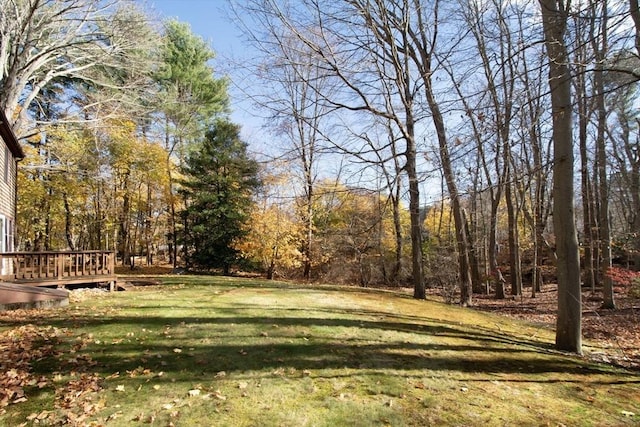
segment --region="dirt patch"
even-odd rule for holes
[[[583,317],[582,321],[583,337],[598,349],[590,355],[599,361],[623,366],[627,368],[640,369],[640,299],[631,296],[628,288],[618,288],[615,295],[617,310],[607,310],[601,308],[602,302],[601,293],[583,292]],[[485,295],[474,295],[474,308],[481,311],[491,312],[545,326],[552,328],[555,327],[557,305],[557,285],[546,285],[544,289],[533,298],[528,294],[521,297],[511,297],[501,300]]]
[[[155,266],[135,266],[133,269],[129,266],[116,266],[115,271],[117,275],[124,275],[128,276],[141,275],[162,275],[175,274],[173,267],[169,265],[159,265]]]

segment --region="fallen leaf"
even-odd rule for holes
[[[122,392],[126,391],[125,390],[125,386],[123,385],[117,385],[115,389],[115,391]]]
[[[156,385],[153,386],[154,391],[155,390],[159,390],[161,387],[161,386],[156,384]]]
[[[32,421],[38,417],[38,413],[31,413],[30,415],[25,418],[29,421]]]
[[[238,384],[238,388],[242,390],[247,389],[248,385],[249,384],[245,381],[240,381]]]
[[[106,419],[107,423],[109,421],[111,421],[121,416],[122,416],[122,411],[118,411],[108,416]]]

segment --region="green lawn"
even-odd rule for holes
[[[26,376],[23,399],[19,392],[11,398],[14,402],[0,410],[0,425],[55,425],[260,426],[310,426],[541,425],[596,426],[640,424],[640,375],[553,352],[553,333],[505,318],[388,292],[217,277],[174,276],[165,278],[163,286],[140,288],[74,302],[67,308],[33,312],[4,313],[0,318],[0,331],[19,351],[36,353],[27,363],[4,364],[1,376]]]

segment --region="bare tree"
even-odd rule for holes
[[[521,6],[510,2],[494,1],[488,2],[460,1],[460,9],[474,39],[474,49],[478,54],[484,87],[476,89],[480,100],[478,106],[472,107],[469,102],[469,88],[463,88],[465,78],[456,79],[452,72],[452,78],[472,129],[487,186],[485,191],[489,194],[490,204],[488,239],[488,258],[490,274],[494,283],[496,298],[504,298],[504,278],[498,266],[497,256],[498,244],[497,238],[498,218],[498,210],[504,194],[507,206],[510,276],[513,294],[520,294],[522,286],[519,256],[520,247],[517,243],[518,231],[513,189],[517,173],[513,169],[511,142],[514,115],[522,112],[514,108],[517,100],[516,84],[518,80],[521,56],[516,53],[516,42],[512,39],[519,34],[511,28],[511,22],[518,24],[519,20],[514,20],[509,17],[510,13],[517,16],[522,13]]]
[[[4,109],[8,117],[17,117],[14,127],[18,136],[23,137],[33,133],[33,124],[29,124],[28,112],[37,102],[43,90],[53,83],[64,83],[77,82],[89,86],[109,89],[102,94],[110,93],[107,99],[93,99],[94,102],[113,101],[114,96],[123,100],[128,97],[129,101],[120,103],[121,108],[131,102],[130,94],[139,94],[147,88],[149,63],[142,61],[140,53],[150,50],[146,48],[153,39],[148,31],[147,18],[135,11],[132,1],[124,0],[0,0],[0,107]]]
[[[292,28],[286,23],[287,18],[274,2],[256,0],[234,9],[235,17],[252,45],[261,53],[256,64],[243,64],[247,72],[257,75],[264,86],[257,91],[247,87],[242,90],[265,116],[265,128],[277,138],[280,151],[277,156],[291,166],[292,175],[301,183],[292,190],[296,193],[297,213],[304,225],[301,247],[304,279],[311,279],[312,268],[316,262],[314,248],[316,187],[320,172],[319,167],[326,138],[322,128],[331,109],[324,101],[323,94],[331,91],[322,60],[299,36],[297,28]],[[247,15],[260,24],[256,26],[246,20]],[[321,38],[320,34],[306,34],[311,38]]]
[[[471,268],[469,256],[471,243],[467,234],[461,199],[456,180],[447,131],[441,106],[436,96],[434,81],[434,72],[438,61],[447,56],[450,50],[444,49],[439,53],[436,49],[438,41],[438,31],[441,18],[439,14],[441,3],[436,0],[430,10],[427,3],[419,0],[407,0],[402,4],[405,8],[419,11],[414,22],[406,27],[412,43],[410,53],[413,63],[422,81],[424,93],[435,130],[438,143],[440,159],[447,188],[451,202],[456,234],[461,294],[461,306],[472,305],[472,281]],[[452,51],[458,44],[454,42],[450,48]]]
[[[546,252],[552,253],[551,248],[545,237],[545,233],[551,209],[551,198],[549,194],[549,182],[551,163],[550,158],[551,154],[550,143],[543,143],[544,137],[542,127],[544,115],[547,110],[548,97],[543,96],[543,67],[539,65],[542,60],[542,54],[533,56],[525,56],[522,61],[523,71],[519,76],[524,89],[522,111],[520,115],[523,147],[522,151],[524,160],[528,182],[527,186],[530,192],[529,198],[532,206],[529,211],[525,202],[523,213],[530,227],[533,245],[532,276],[532,297],[542,290],[543,279],[542,268]]]
[[[611,237],[609,207],[609,179],[607,170],[606,133],[607,110],[605,103],[604,69],[608,50],[608,0],[598,1],[591,0],[589,4],[589,10],[593,20],[597,20],[598,27],[592,23],[590,38],[595,60],[594,81],[594,97],[597,120],[596,138],[597,176],[599,203],[598,216],[600,252],[602,256],[602,262],[600,266],[600,276],[603,287],[603,308],[614,309],[615,305],[612,279],[608,273],[612,265]]]
[[[638,149],[639,140],[638,131],[640,124],[639,114],[635,104],[638,91],[637,83],[628,82],[609,97],[608,104],[615,117],[615,124],[608,133],[613,157],[615,161],[611,168],[612,172],[610,187],[612,222],[612,232],[616,235],[618,240],[631,255],[627,262],[632,263],[635,270],[640,270],[640,239],[637,233],[640,228],[640,153]],[[607,79],[616,79],[621,77],[627,81],[626,75],[610,75]],[[621,84],[617,81],[616,86]]]
[[[315,67],[333,82],[330,86],[315,84],[310,86],[318,97],[316,103],[322,102],[331,110],[343,112],[366,113],[389,120],[405,142],[405,150],[396,154],[406,159],[402,167],[409,179],[409,198],[411,222],[412,259],[414,294],[415,298],[425,298],[425,290],[422,268],[422,254],[419,191],[419,180],[416,168],[417,153],[415,139],[415,124],[414,99],[416,94],[409,66],[408,48],[409,38],[406,32],[398,31],[398,26],[407,15],[393,16],[382,1],[346,0],[340,3],[308,1],[298,3],[300,10],[286,8],[276,0],[257,0],[252,3],[251,10],[260,14],[263,26],[268,16],[278,20],[281,26],[294,36],[315,59]],[[308,83],[317,83],[318,79],[311,79]],[[344,19],[350,17],[348,24]],[[408,14],[406,6],[403,11]]]

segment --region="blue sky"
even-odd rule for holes
[[[235,28],[234,24],[228,21],[225,10],[227,2],[223,0],[147,0],[149,5],[165,18],[175,18],[181,21],[189,23],[193,32],[209,42],[214,50],[223,57],[242,49],[241,36],[240,32]]]

